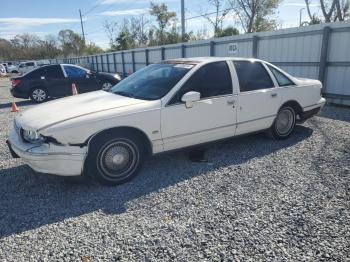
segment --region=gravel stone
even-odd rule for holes
[[[114,187],[105,187],[91,183],[76,183],[61,177],[35,173],[20,160],[11,158],[5,142],[15,114],[10,112],[9,80],[0,78],[0,261],[162,261],[166,260],[187,261],[286,261],[350,261],[350,204],[350,109],[332,106],[326,106],[320,115],[297,127],[291,138],[281,141],[272,140],[260,134],[237,138],[211,146],[207,151],[208,163],[191,163],[184,151],[159,155],[147,160],[139,175],[130,183]],[[29,101],[17,99],[21,111],[33,106]]]

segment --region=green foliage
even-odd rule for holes
[[[223,37],[228,36],[239,35],[239,31],[238,29],[231,26],[228,27],[221,30],[216,33],[216,37]]]

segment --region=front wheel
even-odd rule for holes
[[[31,100],[36,103],[40,103],[45,102],[48,98],[48,93],[46,89],[44,88],[39,87],[35,88],[31,91],[30,96]]]
[[[273,124],[269,130],[268,135],[276,139],[284,139],[290,136],[293,131],[295,127],[296,121],[296,116],[295,112],[293,108],[289,106],[283,106],[279,111]]]
[[[142,143],[138,136],[130,134],[114,134],[112,135],[106,135],[97,138],[92,142],[89,154],[87,159],[86,166],[88,173],[92,176],[99,182],[102,184],[111,186],[125,183],[133,178],[137,173],[142,163],[143,157],[143,150]]]

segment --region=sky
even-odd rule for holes
[[[71,29],[81,35],[81,29],[79,15],[79,8],[83,15],[84,27],[87,41],[95,43],[103,48],[108,48],[109,43],[108,38],[103,28],[103,24],[106,20],[120,23],[123,19],[148,13],[148,9],[150,5],[150,0],[61,0],[57,1],[49,0],[18,0],[14,1],[3,1],[0,6],[0,38],[12,39],[16,34],[29,33],[34,33],[41,37],[50,34],[57,35],[61,29]],[[305,7],[304,0],[283,0],[276,15],[278,21],[282,28],[295,27],[299,25],[299,17],[300,9]],[[195,17],[203,13],[209,13],[214,11],[214,7],[209,5],[207,0],[185,0],[185,18]],[[205,29],[211,34],[211,27],[204,18],[186,19],[186,31],[196,31]],[[167,4],[170,11],[176,11],[179,21],[181,16],[180,0],[152,0],[157,3],[163,2]],[[233,14],[226,19],[224,26],[231,25],[238,27],[235,23],[237,22]],[[313,0],[311,7],[312,12],[319,13],[319,8],[316,3],[316,0]],[[302,21],[308,20],[306,9],[302,10]]]

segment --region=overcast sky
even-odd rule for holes
[[[102,25],[105,20],[117,21],[121,21],[125,18],[147,13],[150,4],[150,0],[62,0],[58,1],[38,0],[17,0],[15,1],[3,1],[0,10],[0,38],[4,38],[8,39],[13,38],[16,34],[27,33],[34,33],[43,36],[49,34],[56,34],[62,29],[71,29],[81,34],[79,15],[78,9],[82,10],[87,41],[92,41],[104,48],[108,47],[108,40]],[[281,5],[276,16],[282,28],[291,27],[299,26],[299,12],[301,8],[305,7],[304,0],[284,0]],[[214,11],[213,7],[208,4],[206,0],[185,0],[186,18],[197,16],[204,11],[209,13]],[[206,29],[210,32],[211,28],[203,18],[188,19],[186,22],[187,31],[193,30],[195,32],[202,29]],[[171,11],[175,11],[180,21],[180,0],[154,0],[154,2],[165,2]],[[236,23],[233,13],[226,20],[225,25],[231,25],[239,27]],[[319,13],[319,8],[316,3],[312,5],[312,11]],[[303,20],[307,20],[307,15],[306,10],[303,10]]]

